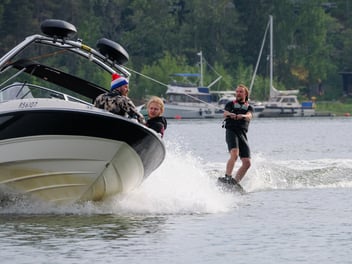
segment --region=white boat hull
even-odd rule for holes
[[[4,185],[13,191],[23,194],[28,194],[43,201],[71,203],[78,201],[91,200],[95,201],[120,192],[127,192],[142,182],[144,173],[142,162],[137,153],[125,143],[106,139],[88,137],[47,135],[5,140],[0,142],[0,185]]]
[[[62,100],[33,98],[29,99],[16,100],[0,103],[0,195],[15,193],[30,196],[38,200],[59,203],[70,203],[89,200],[94,201],[102,200],[110,196],[129,191],[136,187],[160,165],[165,155],[165,149],[162,141],[155,132],[138,123],[87,105]]]
[[[315,116],[315,110],[313,109],[304,109],[300,107],[301,108],[292,108],[276,107],[278,108],[272,107],[266,107],[263,111],[259,113],[259,117],[304,117]]]
[[[214,118],[215,116],[215,108],[211,106],[201,105],[197,104],[193,105],[181,104],[183,103],[177,104],[170,104],[166,103],[164,109],[164,114],[163,114],[166,118],[173,119],[173,118],[180,119],[193,119],[210,118]]]

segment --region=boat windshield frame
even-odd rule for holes
[[[10,77],[6,76],[6,81],[0,84],[0,89],[6,86],[10,80],[22,73],[26,73],[31,76],[35,76],[41,82],[44,80],[48,82],[73,92],[73,93],[84,97],[87,101],[92,102],[98,95],[107,92],[105,85],[101,86],[97,84],[58,69],[50,66],[46,63],[38,62],[30,57],[26,57],[26,50],[36,49],[40,50],[37,45],[42,46],[52,47],[53,51],[58,52],[55,54],[70,52],[70,54],[74,53],[75,55],[89,61],[90,65],[94,64],[109,75],[116,72],[128,78],[131,74],[121,65],[119,65],[107,57],[103,55],[94,49],[84,44],[79,40],[58,39],[54,37],[44,36],[38,34],[29,36],[0,58],[0,74],[3,75],[8,71],[12,74]],[[29,77],[30,83],[34,79]],[[13,68],[17,73],[12,73]]]

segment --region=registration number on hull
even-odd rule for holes
[[[22,109],[29,108],[33,108],[37,106],[38,102],[36,101],[33,101],[29,102],[21,102],[18,107],[18,108]]]

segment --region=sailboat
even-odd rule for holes
[[[269,15],[269,20],[264,37],[261,49],[255,70],[256,73],[263,48],[265,41],[266,35],[269,28],[270,34],[270,52],[269,56],[270,68],[270,92],[270,96],[268,101],[264,103],[265,107],[263,111],[259,113],[258,117],[285,117],[308,116],[315,116],[315,111],[314,106],[312,102],[305,102],[302,104],[299,102],[297,96],[300,90],[289,90],[281,91],[276,89],[273,85],[273,16]],[[255,74],[254,74],[250,87],[250,91],[253,85]]]

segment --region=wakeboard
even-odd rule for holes
[[[231,192],[236,193],[245,194],[246,192],[243,188],[239,183],[227,182],[223,181],[222,178],[219,177],[217,181],[217,184],[220,189],[221,190],[225,192]]]

